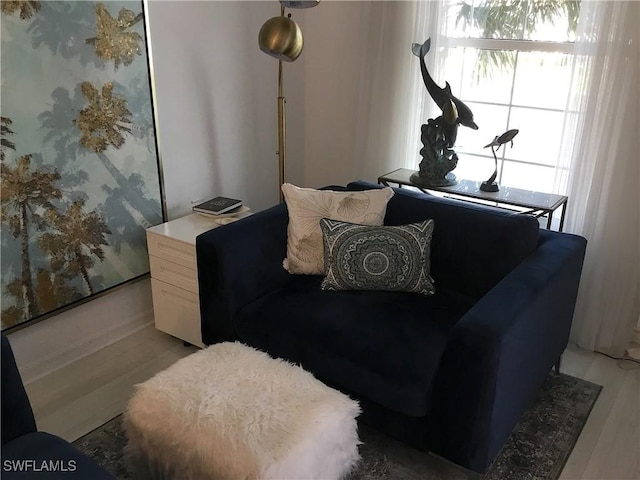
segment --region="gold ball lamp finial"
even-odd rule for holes
[[[303,48],[303,36],[300,28],[290,17],[280,16],[267,20],[260,29],[258,41],[260,49],[267,54],[283,61],[292,62],[296,60],[302,52]]]

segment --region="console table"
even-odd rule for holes
[[[431,186],[425,187],[414,184],[409,178],[417,171],[406,169],[398,169],[378,177],[378,183],[387,186],[391,183],[396,184],[401,188],[405,186],[415,187],[426,194],[428,190],[442,192],[474,201],[495,203],[498,207],[510,209],[507,206],[518,207],[525,210],[509,209],[521,213],[538,217],[547,216],[547,229],[551,229],[553,213],[562,206],[562,211],[559,226],[559,231],[563,230],[568,196],[519,189],[500,185],[499,192],[486,192],[479,190],[482,182],[461,179],[456,185],[440,187]]]

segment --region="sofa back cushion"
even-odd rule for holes
[[[430,218],[435,221],[431,254],[431,273],[435,283],[436,291],[443,288],[458,292],[472,300],[477,300],[483,296],[537,248],[539,231],[538,221],[533,217],[456,200],[448,199],[396,187],[395,194],[387,206],[385,225],[403,225]],[[373,188],[374,184],[362,181],[349,183],[348,188],[356,190]]]

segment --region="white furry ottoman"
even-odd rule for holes
[[[180,360],[138,387],[123,418],[129,441],[127,452],[130,462],[154,478],[190,480],[223,479],[337,479],[347,474],[359,460],[356,416],[361,412],[358,403],[339,392],[323,384],[303,369],[236,342],[216,344]]]

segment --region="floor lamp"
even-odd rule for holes
[[[285,98],[283,94],[283,61],[292,62],[296,60],[303,51],[303,38],[301,29],[289,16],[285,16],[285,8],[309,8],[317,5],[320,0],[304,1],[281,1],[281,14],[266,21],[260,29],[258,39],[260,49],[271,56],[278,59],[278,96],[277,100],[278,110],[278,144],[279,176],[279,194],[280,202],[285,201],[281,188],[284,182],[285,174],[286,144]]]

